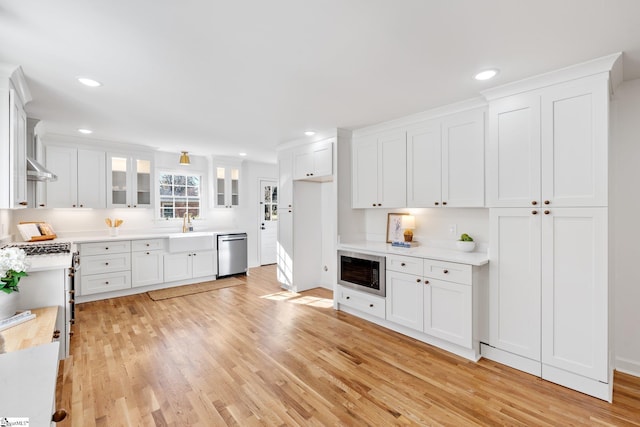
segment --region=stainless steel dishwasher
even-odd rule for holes
[[[236,274],[247,273],[247,233],[237,233],[235,234],[230,234],[218,235],[217,240],[218,266],[218,277],[226,276]]]

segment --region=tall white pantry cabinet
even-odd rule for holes
[[[612,397],[611,336],[608,231],[608,187],[609,95],[618,55],[608,57],[515,84],[493,89],[484,93],[489,101],[489,141],[487,147],[487,205],[490,209],[490,237],[489,342],[481,346],[482,355],[557,383],[609,401]]]

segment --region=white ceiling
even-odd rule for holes
[[[336,127],[354,129],[478,96],[480,90],[620,51],[624,52],[624,80],[640,78],[640,0],[249,0],[91,0],[0,0],[0,62],[22,65],[34,99],[26,107],[29,116],[41,119],[47,132],[78,136],[77,129],[83,126],[95,130],[89,138],[147,145],[170,151],[188,150],[194,154],[236,155],[245,150],[252,161],[275,161],[274,149],[279,143],[303,137],[304,129],[324,130]],[[490,82],[477,82],[471,77],[479,70],[497,66],[502,72]],[[91,76],[105,85],[97,89],[78,85],[75,76]]]

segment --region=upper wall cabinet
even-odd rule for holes
[[[487,205],[493,207],[521,207],[541,205],[562,207],[597,206],[607,206],[608,118],[609,113],[608,80],[606,73],[588,77],[550,86],[543,89],[501,98],[491,102],[489,110],[490,136],[487,153]]]
[[[26,116],[23,105],[31,100],[30,95],[20,68],[9,71],[0,66],[0,175],[4,184],[0,187],[0,208],[27,208],[26,147]]]
[[[153,186],[153,163],[150,156],[107,153],[107,208],[150,208],[152,204]]]
[[[46,144],[44,148],[45,165],[57,174],[58,180],[46,184],[44,202],[39,207],[54,208],[106,208],[106,186],[105,151],[81,149],[70,146],[62,146]]]
[[[333,179],[333,140],[328,141],[321,141],[297,150],[294,154],[294,165],[293,180],[323,181],[329,181]]]
[[[484,145],[485,125],[484,110],[475,110],[450,116],[442,120],[435,120],[409,127],[407,131],[407,207],[484,207]]]
[[[353,142],[352,165],[352,208],[394,208],[406,206],[406,134],[404,130],[399,129],[356,138]]]
[[[215,181],[215,208],[233,208],[239,206],[240,198],[239,190],[240,188],[240,164],[218,164],[214,167]]]

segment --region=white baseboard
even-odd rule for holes
[[[617,357],[615,360],[615,370],[631,375],[635,376],[640,377],[640,361],[638,361]]]

